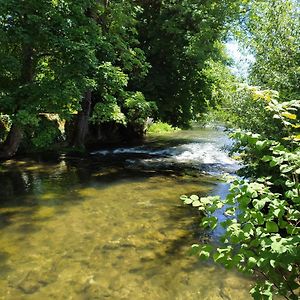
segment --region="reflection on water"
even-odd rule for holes
[[[208,240],[198,228],[199,218],[196,211],[183,206],[178,198],[182,194],[192,194],[205,195],[218,186],[214,178],[187,169],[187,165],[176,165],[173,160],[173,170],[170,165],[157,169],[153,166],[142,167],[140,163],[133,166],[128,160],[135,162],[155,158],[172,159],[172,154],[160,157],[145,153],[146,157],[134,156],[130,153],[123,155],[93,156],[89,158],[63,158],[48,160],[8,161],[0,167],[0,299],[205,299],[209,300],[230,299],[251,299],[248,295],[250,281],[233,272],[226,271],[210,263],[202,263],[187,254],[190,245],[196,242]],[[179,142],[194,143],[199,136],[199,132],[182,132],[156,141],[149,141],[148,146],[157,151],[174,147],[180,148]],[[205,131],[201,133],[205,140],[208,133]]]

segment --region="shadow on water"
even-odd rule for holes
[[[141,168],[127,168],[125,163],[127,158],[122,157],[113,161],[97,157],[83,158],[67,158],[44,161],[39,158],[35,160],[9,161],[3,165],[0,174],[0,180],[2,188],[0,191],[0,208],[7,209],[0,212],[0,229],[10,225],[16,218],[34,223],[34,218],[31,218],[39,208],[45,206],[57,208],[57,213],[62,213],[66,210],[59,211],[60,206],[75,205],[87,199],[79,194],[78,190],[86,185],[95,187],[100,190],[105,189],[108,185],[117,183],[121,181],[136,182],[142,182],[147,180],[152,177],[161,176],[172,178],[176,180],[179,185],[186,180],[184,177],[188,171],[179,167],[172,169],[167,168],[158,170],[154,168],[149,168],[145,169]],[[196,175],[191,173],[189,181],[199,182],[199,174]],[[205,177],[201,178],[204,184],[212,184],[213,180]],[[30,227],[26,225],[23,229],[29,231]],[[44,217],[44,221],[47,222],[47,217]],[[15,209],[12,211],[6,211],[8,209]],[[197,193],[197,191],[191,191],[191,193]]]
[[[172,155],[159,149],[174,147],[191,141],[191,134],[182,132],[178,135],[147,141],[145,150],[132,152],[122,149],[117,154],[81,157],[69,156],[12,160],[1,165],[0,172],[0,241],[2,248],[0,255],[0,298],[6,295],[8,299],[65,299],[73,297],[80,299],[199,299],[199,284],[205,296],[209,291],[215,295],[219,293],[218,273],[212,271],[211,275],[214,279],[207,280],[207,275],[199,267],[196,258],[186,256],[191,243],[206,242],[207,237],[199,227],[199,211],[183,206],[179,198],[182,193],[204,196],[217,186],[215,177],[201,173],[189,165],[165,161]],[[211,134],[208,130],[205,137],[195,139],[201,143],[205,143]],[[163,159],[158,163],[150,164],[152,159],[157,157]],[[220,299],[209,294],[201,299]],[[130,164],[130,160],[143,163]],[[211,291],[207,290],[206,286],[211,286]]]
[[[0,212],[0,229],[2,229],[6,226],[9,226],[10,225],[12,221],[11,220],[14,216],[17,213],[15,212]]]
[[[1,265],[0,272],[0,279],[5,279],[8,274],[14,270],[9,266],[7,262],[8,262],[10,256],[9,253],[1,251],[0,252],[0,267]]]

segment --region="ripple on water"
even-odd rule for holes
[[[86,162],[83,169],[79,163],[67,160],[63,163],[40,163],[37,168],[27,168],[25,164],[17,165],[20,175],[7,170],[5,182],[13,187],[17,179],[27,178],[23,190],[11,188],[8,194],[0,195],[1,204],[0,211],[0,242],[1,246],[0,259],[0,299],[10,300],[21,299],[153,299],[204,300],[251,299],[248,293],[251,281],[234,272],[227,271],[209,263],[202,263],[187,254],[190,245],[199,241],[198,213],[182,206],[178,196],[182,194],[190,194],[207,195],[217,184],[211,176],[183,175],[175,172],[161,173],[155,171],[147,173],[136,170],[127,170],[125,160],[122,165],[104,167],[101,162]],[[47,176],[51,169],[55,172],[55,176]]]

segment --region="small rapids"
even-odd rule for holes
[[[193,169],[213,175],[218,175],[225,172],[228,173],[234,173],[239,167],[237,162],[229,157],[226,148],[230,145],[231,141],[223,136],[218,136],[214,138],[195,138],[191,141],[185,139],[176,141],[174,145],[164,147],[159,149],[155,148],[150,144],[134,147],[126,147],[101,150],[92,152],[91,154],[100,157],[116,157],[125,159],[125,166],[129,168],[158,169]]]

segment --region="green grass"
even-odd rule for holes
[[[147,132],[148,133],[162,133],[173,132],[179,130],[181,130],[180,129],[176,127],[172,127],[170,124],[161,122],[155,122],[148,127]]]

